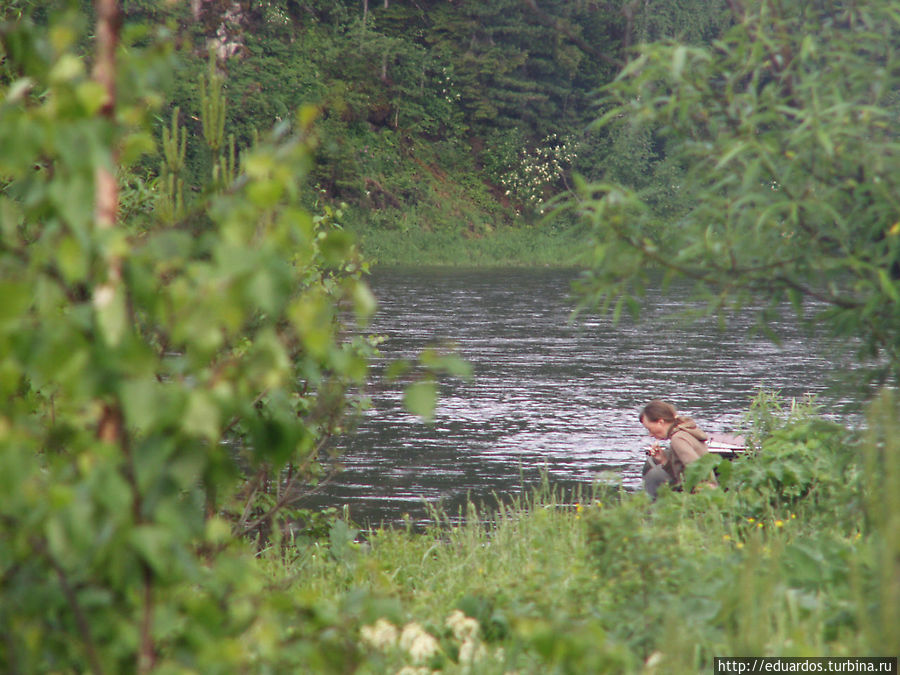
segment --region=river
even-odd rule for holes
[[[429,520],[428,504],[441,506],[452,518],[469,499],[477,503],[517,494],[538,485],[543,471],[553,484],[588,487],[597,479],[620,481],[627,489],[639,488],[644,449],[650,441],[636,415],[647,399],[666,398],[710,431],[729,431],[738,426],[751,398],[761,388],[778,391],[786,398],[814,395],[831,416],[851,415],[860,394],[835,384],[845,364],[827,338],[806,336],[789,316],[769,326],[782,337],[779,345],[761,336],[749,337],[750,314],[733,317],[724,329],[712,317],[689,323],[670,316],[694,306],[676,292],[648,296],[639,322],[625,318],[617,325],[607,318],[587,315],[571,322],[573,271],[550,269],[527,270],[377,269],[369,280],[380,305],[369,331],[388,337],[382,348],[385,359],[412,358],[426,346],[451,343],[474,366],[472,381],[444,380],[433,424],[426,424],[402,408],[402,387],[379,378],[380,363],[373,368],[372,403],[355,434],[339,441],[343,471],[309,502],[315,506],[349,506],[352,519],[364,524],[396,523],[406,515],[417,524]]]

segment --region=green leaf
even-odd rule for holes
[[[171,572],[171,564],[169,546],[171,538],[170,532],[164,527],[153,525],[138,525],[131,533],[130,538],[131,544],[142,560],[148,564],[157,574],[165,575]]]
[[[186,433],[203,437],[211,441],[217,441],[220,435],[220,413],[219,409],[208,392],[200,390],[189,393],[187,405],[182,423],[182,427]]]
[[[0,302],[0,325],[21,319],[23,314],[27,309],[31,302],[31,292],[27,285],[23,283],[6,281],[0,281],[0,298],[2,298],[2,302]]]
[[[84,108],[87,115],[91,116],[97,113],[106,101],[107,95],[103,86],[94,80],[88,80],[79,84],[76,90],[76,95],[79,101]]]
[[[98,327],[107,344],[114,347],[119,345],[126,331],[128,324],[128,318],[125,299],[125,293],[121,284],[106,284],[95,289],[94,302]]]
[[[900,302],[900,294],[897,289],[896,284],[890,277],[887,271],[883,268],[879,268],[877,270],[880,286],[883,292],[895,303]]]
[[[129,166],[139,159],[142,155],[150,155],[155,151],[156,145],[152,135],[148,133],[130,133],[122,140],[121,155],[121,161],[125,166]]]
[[[335,266],[341,265],[349,255],[353,242],[352,236],[345,232],[338,230],[327,233],[319,244],[325,264]]]
[[[128,381],[122,386],[121,395],[126,419],[129,426],[139,431],[152,429],[156,422],[158,413],[162,407],[157,392],[158,383],[152,378]]]
[[[71,236],[66,236],[59,243],[57,250],[57,258],[60,270],[66,280],[70,283],[77,283],[83,281],[87,276],[89,268],[89,261],[82,246],[76,238]]]
[[[343,561],[358,551],[355,545],[355,538],[358,534],[358,530],[352,528],[343,520],[335,520],[329,531],[330,551],[336,560]]]
[[[83,174],[79,174],[68,178],[61,178],[50,185],[48,193],[54,203],[55,208],[64,215],[66,220],[75,230],[79,234],[85,233],[93,223],[94,207],[92,196],[94,187],[88,177]],[[84,154],[84,148],[79,148],[75,151],[80,155]]]
[[[395,380],[407,374],[412,369],[412,365],[408,360],[402,359],[396,359],[389,363],[385,371],[385,376],[388,381]]]
[[[469,379],[472,374],[472,367],[471,363],[455,354],[441,353],[433,349],[427,349],[422,352],[420,359],[423,366],[436,373],[444,373],[464,379]]]
[[[710,480],[713,475],[713,471],[720,463],[722,459],[718,454],[709,452],[685,467],[684,489],[689,492],[693,490],[700,483]]]
[[[437,402],[437,386],[435,382],[431,380],[420,380],[409,385],[404,394],[404,404],[410,412],[421,417],[426,421],[432,421]]]
[[[284,193],[284,186],[280,181],[273,179],[260,179],[254,181],[247,186],[247,195],[254,205],[263,208],[269,208],[274,206],[282,197]]]
[[[83,60],[72,54],[64,54],[51,69],[49,75],[51,82],[58,83],[66,82],[81,77],[85,71]]]
[[[300,336],[305,348],[316,358],[325,358],[332,343],[331,318],[331,309],[325,297],[318,293],[310,293],[295,299],[288,309],[288,316]]]
[[[360,282],[354,282],[352,286],[352,296],[356,315],[361,321],[365,321],[373,315],[377,307],[377,300],[367,284]]]

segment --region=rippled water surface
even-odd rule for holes
[[[475,369],[472,382],[445,381],[432,426],[403,411],[401,388],[375,377],[371,389],[373,404],[354,436],[341,441],[344,470],[314,501],[319,505],[348,505],[357,522],[394,522],[407,512],[416,522],[428,518],[425,503],[437,503],[454,515],[468,497],[478,502],[517,493],[539,482],[542,468],[560,485],[590,485],[602,471],[614,471],[628,488],[638,487],[644,449],[650,440],[636,418],[639,408],[650,398],[668,399],[710,431],[726,431],[737,425],[751,397],[761,386],[795,398],[811,392],[835,414],[851,407],[857,394],[832,387],[837,364],[828,341],[805,337],[789,319],[772,326],[784,337],[779,346],[761,337],[747,337],[748,317],[737,317],[723,332],[713,319],[689,324],[666,317],[688,305],[675,294],[649,299],[639,323],[584,316],[571,323],[570,287],[576,273],[556,270],[412,270],[384,269],[375,271],[371,283],[380,305],[371,330],[389,338],[383,347],[385,358],[412,357],[429,344],[452,342]]]

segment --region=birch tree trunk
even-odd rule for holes
[[[121,17],[117,0],[95,0],[96,23],[95,38],[95,60],[91,76],[104,90],[104,100],[98,114],[110,121],[114,121],[116,102],[116,70],[115,55],[118,42]],[[94,215],[97,229],[110,229],[116,226],[118,206],[118,189],[114,170],[116,158],[113,149],[109,165],[98,165],[95,174]],[[114,301],[121,278],[121,259],[117,254],[107,258],[106,280],[95,288],[93,299],[95,307],[101,310]],[[110,443],[119,443],[122,434],[120,413],[113,405],[106,405],[98,426],[98,438]]]

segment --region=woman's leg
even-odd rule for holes
[[[673,482],[672,478],[668,472],[660,465],[656,465],[645,473],[643,478],[645,490],[654,501],[657,496],[657,492],[660,486],[664,484]]]

